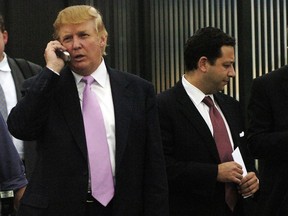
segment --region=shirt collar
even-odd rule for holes
[[[3,72],[10,72],[11,70],[8,63],[7,55],[4,53],[3,52],[4,56],[4,57],[0,63],[0,71]]]
[[[213,94],[205,95],[202,91],[192,84],[187,81],[184,75],[182,77],[182,82],[183,86],[186,91],[188,95],[196,106],[198,106],[203,100],[206,96],[210,96],[214,103],[214,98]]]
[[[105,85],[108,74],[104,59],[103,58],[99,66],[98,67],[91,75],[101,87],[105,87]],[[79,75],[72,71],[75,78],[77,85],[80,82],[83,77],[84,76]]]

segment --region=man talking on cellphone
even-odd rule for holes
[[[23,98],[12,111],[8,119],[8,125],[11,132],[15,137],[28,140],[37,139],[39,159],[30,182],[22,199],[19,211],[19,216],[43,215],[64,216],[77,216],[81,215],[98,216],[168,216],[168,189],[163,155],[161,143],[160,129],[154,89],[152,84],[134,75],[113,69],[106,65],[104,58],[108,35],[100,14],[96,8],[85,5],[78,5],[65,8],[59,13],[54,23],[54,40],[48,43],[45,52],[46,67],[36,77],[26,81],[24,85],[26,91]],[[72,59],[67,64],[56,55],[56,50],[68,51]]]

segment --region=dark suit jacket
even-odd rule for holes
[[[3,118],[1,114],[0,115],[0,191],[3,191],[16,190],[23,187],[27,184],[27,180],[26,180],[24,167],[15,147],[11,139],[11,137],[8,131],[6,123]]]
[[[29,140],[37,139],[39,159],[36,167],[22,200],[19,212],[22,216],[42,215],[65,216],[75,216],[84,215],[85,206],[88,184],[88,169],[86,141],[81,110],[78,93],[74,78],[69,68],[64,68],[60,76],[46,68],[34,79],[30,80],[31,84],[25,96],[12,111],[8,119],[9,128],[12,134],[19,138]],[[151,83],[131,74],[125,73],[108,68],[114,105],[116,138],[116,185],[113,206],[114,216],[164,216],[168,214],[168,189],[165,169],[154,89]]]
[[[215,142],[205,121],[189,97],[184,88],[180,80],[174,87],[158,95],[157,98],[159,109],[160,124],[162,132],[162,137],[166,162],[169,187],[170,213],[171,216],[181,216],[194,215],[209,216],[224,215],[224,207],[225,203],[224,192],[224,184],[216,181],[218,170],[218,165],[220,161]],[[232,98],[221,93],[214,95],[215,99],[219,105],[229,125],[234,143],[236,149],[238,145],[243,156],[247,156],[245,146],[240,143],[244,137],[239,137],[240,133],[244,131],[242,121],[241,114],[238,102]],[[253,169],[253,160],[244,157],[248,171]],[[243,201],[239,196],[239,204]]]
[[[288,176],[288,100],[288,66],[285,66],[277,70],[261,77],[255,79],[253,82],[250,100],[248,108],[249,119],[248,138],[248,145],[254,157],[259,159],[260,169],[259,168],[260,179],[259,202],[259,208],[257,208],[257,215],[266,216],[288,215],[288,186],[287,182]]]
[[[35,166],[37,156],[36,155],[36,142],[26,141],[24,141],[24,153],[25,165],[26,175],[29,179]],[[22,85],[25,79],[22,72],[18,66],[13,58],[7,57],[9,66],[10,66],[12,75],[14,82],[16,90],[17,100],[18,101],[21,99],[22,95],[21,90],[22,92]],[[38,65],[31,62],[27,61],[31,70],[31,71],[27,73],[29,76],[33,76],[37,74],[42,68],[42,67]]]

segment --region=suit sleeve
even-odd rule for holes
[[[158,115],[154,90],[151,86],[147,100],[146,110],[147,120],[146,124],[147,132],[147,149],[145,179],[145,187],[144,191],[145,195],[145,215],[150,216],[155,215],[168,215],[168,186],[165,168],[164,156],[162,147]]]
[[[21,160],[13,143],[2,115],[0,115],[0,171],[0,191],[15,190],[16,190],[23,187],[28,183],[26,178],[25,176],[25,172],[23,164]]]
[[[24,81],[23,86],[24,96],[11,111],[8,118],[7,122],[9,130],[13,136],[19,139],[27,141],[36,140],[38,135],[41,131],[44,123],[48,117],[49,105],[51,101],[51,96],[54,90],[54,86],[57,82],[59,80],[59,76],[54,73],[47,68],[43,68],[43,70],[37,75],[31,78]]]

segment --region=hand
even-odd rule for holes
[[[23,187],[17,190],[16,194],[15,192],[14,204],[14,208],[17,209],[18,209],[18,208],[20,204],[20,200],[22,197],[25,191],[26,187],[27,186]]]
[[[55,72],[59,73],[63,67],[64,67],[65,63],[61,58],[57,57],[56,53],[54,52],[58,49],[66,50],[67,49],[63,46],[62,46],[60,42],[56,40],[52,41],[51,41],[47,44],[44,55],[46,63],[46,67],[47,67]]]
[[[242,175],[243,173],[241,165],[233,161],[229,162],[226,162],[218,165],[218,170],[217,181],[222,182],[232,182],[238,184],[240,184],[243,177]]]
[[[253,172],[249,172],[241,181],[238,192],[244,196],[244,197],[247,196],[253,195],[257,190],[258,192],[259,186],[259,181],[255,173]]]

